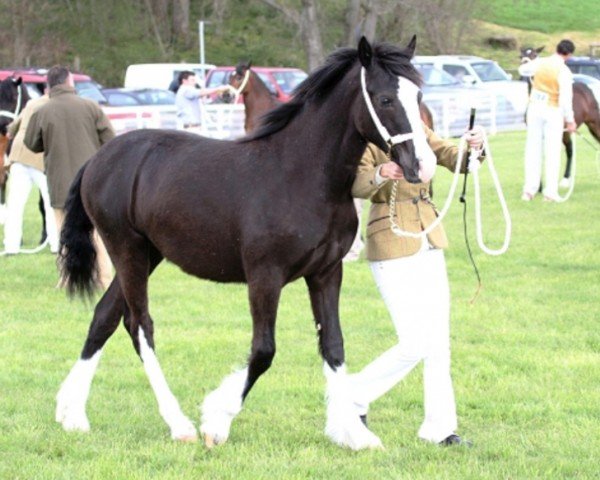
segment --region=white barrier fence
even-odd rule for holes
[[[471,106],[477,107],[476,123],[484,127],[492,135],[500,131],[519,130],[525,128],[525,115],[526,101],[510,101],[503,95],[485,91],[480,91],[468,96],[455,96],[426,93],[422,98],[432,113],[435,131],[442,137],[459,137],[467,130]],[[174,106],[141,106],[137,107],[103,107],[118,134],[142,128],[178,129],[179,123]],[[245,134],[244,127],[245,113],[243,104],[208,104],[203,106],[203,119],[202,134],[212,138],[230,140],[240,138]]]

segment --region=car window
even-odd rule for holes
[[[222,85],[227,85],[229,78],[231,72],[220,70],[218,71],[213,71],[208,80],[207,87],[213,88]]]
[[[467,69],[463,66],[459,65],[443,65],[443,70],[450,74],[451,75],[457,80],[462,82],[464,77],[464,76],[469,74]]]
[[[173,92],[166,90],[150,90],[137,93],[136,96],[139,102],[144,105],[171,105],[175,104],[175,95]]]
[[[106,96],[109,104],[115,106],[133,106],[141,104],[132,96],[127,94],[116,92],[118,93],[110,93]]]
[[[266,86],[271,94],[276,96],[277,95],[277,91],[275,87],[272,82],[272,80],[269,75],[270,74],[261,72],[260,73],[256,72],[259,77],[263,82]]]
[[[75,87],[78,95],[84,98],[88,98],[95,101],[99,103],[107,103],[107,100],[98,87],[94,82],[90,81],[75,81]]]
[[[272,74],[275,80],[283,92],[287,94],[291,94],[296,87],[307,77],[307,74],[301,71],[284,71],[282,72],[273,72]]]
[[[589,75],[598,78],[600,78],[600,66],[592,65],[580,65],[579,68],[578,73]]]
[[[42,95],[38,89],[36,84],[29,83],[25,83],[26,88],[30,98],[33,99],[39,98]]]
[[[423,78],[425,85],[430,86],[443,86],[458,85],[459,83],[453,76],[446,72],[440,69],[436,68],[431,64],[416,64],[414,65],[419,72]]]
[[[482,82],[497,81],[511,80],[508,76],[496,63],[492,62],[479,62],[475,63],[471,63],[471,66],[478,76]]]

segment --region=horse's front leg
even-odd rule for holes
[[[333,267],[318,274],[306,277],[306,282],[309,289],[311,303],[319,336],[319,343],[321,354],[324,360],[324,372],[327,382],[327,420],[325,432],[332,441],[340,445],[356,450],[367,448],[382,448],[381,440],[366,428],[362,422],[353,400],[352,390],[346,370],[343,340],[339,317],[339,298],[342,276],[342,261]]]
[[[251,351],[247,367],[226,377],[218,388],[210,393],[205,399],[202,406],[201,431],[204,437],[205,444],[209,447],[224,443],[228,438],[231,424],[233,420],[241,411],[243,402],[256,381],[271,365],[275,352],[275,325],[277,309],[283,284],[282,276],[278,272],[267,269],[260,269],[260,271],[254,270],[249,274],[248,283],[248,288],[251,312],[253,321],[253,333]]]

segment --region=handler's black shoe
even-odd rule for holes
[[[364,425],[366,427],[368,427],[367,420],[367,414],[363,414],[365,415],[360,415],[359,417],[361,421]]]
[[[461,437],[455,434],[451,434],[439,443],[439,445],[444,446],[460,446],[470,448],[474,445],[471,441],[462,439]]]

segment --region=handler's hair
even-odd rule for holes
[[[66,83],[70,73],[70,71],[66,66],[55,65],[49,69],[47,75],[47,79],[48,89],[58,85]]]
[[[556,52],[561,55],[564,55],[573,54],[575,50],[575,46],[573,42],[572,41],[567,39],[562,39],[558,44],[556,48]]]
[[[196,75],[195,72],[191,71],[183,71],[179,73],[178,80],[180,86],[182,82],[184,80],[185,80],[191,76],[195,76]]]

